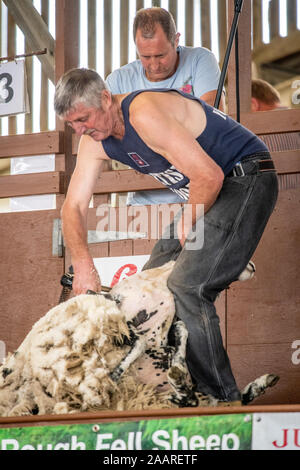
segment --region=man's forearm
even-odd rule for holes
[[[77,209],[64,206],[62,212],[62,227],[64,240],[66,245],[70,251],[73,265],[79,263],[93,261],[89,252],[87,240],[87,216],[83,214]]]
[[[62,220],[63,234],[66,245],[70,251],[74,271],[73,290],[76,295],[80,294],[84,294],[89,290],[100,292],[101,288],[101,282],[97,271],[94,265],[93,259],[89,252],[87,240],[87,214],[81,213],[81,211],[73,207],[64,206],[62,212]]]
[[[181,235],[181,244],[183,245],[186,238],[188,234],[196,223],[199,217],[204,214],[208,212],[215,202],[222,187],[222,179],[221,177],[219,183],[216,179],[215,184],[202,185],[197,182],[190,182],[190,194],[189,201],[187,205],[184,206],[182,216],[178,223],[178,231]],[[188,210],[186,210],[188,205]]]

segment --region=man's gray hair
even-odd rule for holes
[[[133,33],[134,41],[136,41],[136,37],[137,31],[139,28],[143,37],[148,39],[153,38],[158,24],[161,26],[169,42],[174,46],[176,37],[176,25],[173,17],[171,13],[164,9],[159,7],[148,8],[139,10],[136,15],[134,20],[133,29]]]
[[[90,69],[80,68],[72,69],[65,73],[59,80],[56,86],[54,101],[54,109],[58,116],[63,117],[73,109],[78,103],[82,103],[88,107],[94,107],[101,108],[101,96],[103,90],[107,89],[103,80],[96,71]]]

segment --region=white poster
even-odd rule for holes
[[[6,356],[6,346],[4,341],[0,340],[0,367],[2,363]]]
[[[40,173],[44,172],[55,171],[55,155],[41,155],[37,156],[11,158],[11,175],[16,175],[34,173]],[[56,195],[54,194],[39,195],[19,197],[10,198],[10,211],[24,211],[47,210],[56,209]]]
[[[25,113],[29,111],[29,107],[27,89],[26,72],[24,59],[5,63],[0,65],[0,116],[4,116],[15,115],[21,113]]]
[[[96,268],[100,276],[102,285],[108,287],[112,287],[117,283],[125,278],[134,274],[141,271],[144,265],[149,259],[150,255],[136,255],[134,256],[108,257],[102,258],[94,258],[93,260]]]
[[[294,413],[254,413],[253,418],[252,446],[252,450],[300,450],[300,413]]]

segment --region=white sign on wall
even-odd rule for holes
[[[253,417],[252,446],[252,450],[300,450],[300,413],[283,413],[280,412],[276,413],[255,413]]]
[[[6,356],[6,346],[4,342],[5,341],[0,340],[0,367],[2,363]]]
[[[6,116],[29,112],[29,106],[27,88],[26,72],[24,59],[5,63],[0,65],[0,116]]]
[[[129,256],[98,258],[93,259],[95,266],[100,276],[101,282],[103,286],[112,287],[117,283],[125,278],[134,274],[141,271],[144,265],[148,260],[150,255],[137,255],[133,256]]]

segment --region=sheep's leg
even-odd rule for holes
[[[246,386],[241,393],[242,399],[242,404],[245,405],[252,401],[256,398],[264,394],[266,389],[275,385],[279,381],[279,377],[273,374],[267,374],[258,378]]]
[[[125,358],[121,361],[119,365],[110,373],[110,376],[113,381],[118,382],[122,376],[128,369],[132,363],[144,353],[146,348],[146,341],[141,337],[136,336],[132,343],[132,347]]]
[[[185,358],[186,356],[186,348],[188,333],[184,323],[181,321],[176,321],[173,326],[174,330],[175,344],[175,352],[168,374],[169,383],[173,388],[175,393],[171,400],[181,406],[197,406],[198,401],[192,389],[192,384],[189,372],[187,367]]]

